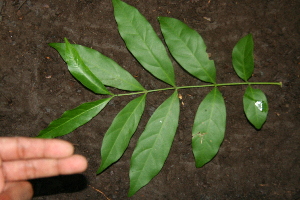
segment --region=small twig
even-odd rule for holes
[[[24,4],[27,0],[24,0],[24,2],[22,2],[20,6],[19,6],[17,10],[21,10],[20,9]]]
[[[98,189],[97,189],[94,187],[90,185],[89,185],[91,188],[100,193],[108,200],[112,200],[106,196],[103,192]]]

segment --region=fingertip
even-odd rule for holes
[[[59,164],[60,174],[63,175],[79,173],[83,172],[87,169],[88,165],[87,159],[83,156],[79,155],[73,155],[67,158],[62,159]]]
[[[75,159],[77,163],[76,166],[77,164],[77,168],[78,172],[77,173],[83,172],[87,169],[88,165],[88,163],[86,157],[85,157],[81,155],[74,155],[73,158],[74,156],[74,161]]]
[[[58,158],[66,157],[71,156],[74,152],[74,145],[69,142],[64,140],[58,139],[49,139],[48,141],[48,145],[46,149],[47,152],[44,152],[48,154],[47,157]]]

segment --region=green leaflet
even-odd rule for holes
[[[130,51],[141,64],[141,65],[157,78],[173,86],[175,86],[174,70],[165,48],[161,41],[155,32],[152,27],[142,14],[135,8],[119,0],[113,0],[115,18],[118,24],[119,33],[125,42],[127,47]]]
[[[264,93],[259,89],[254,89],[250,86],[248,86],[243,97],[243,101],[244,111],[248,120],[249,120],[251,124],[253,124],[256,129],[261,129],[262,126],[265,122],[267,117],[268,111],[268,104],[267,99]]]
[[[144,131],[140,137],[131,159],[130,170],[130,188],[128,196],[134,195],[138,190],[149,182],[152,178],[158,174],[162,167],[169,153],[176,131],[178,125],[179,115],[179,100],[177,96],[178,94],[176,90],[170,97],[159,106],[149,120]]]
[[[204,99],[199,106],[196,115],[193,127],[192,134],[192,146],[195,159],[196,163],[196,167],[201,167],[211,160],[216,155],[223,140],[225,132],[226,122],[226,110],[224,100],[221,94],[217,88],[214,88]]]
[[[206,50],[206,46],[201,36],[194,30],[190,28],[185,24],[177,19],[166,17],[159,17],[158,19],[160,23],[161,29],[165,39],[167,45],[172,55],[183,68],[191,74],[199,79],[203,81],[212,83],[216,83],[216,69],[214,63],[214,61],[209,59]]]
[[[101,111],[112,98],[113,97],[109,98],[108,98],[82,104],[74,109],[64,112],[62,116],[59,118],[51,122],[47,128],[41,131],[37,137],[42,138],[53,138],[65,135],[71,132],[80,126],[81,126],[89,121]]]
[[[137,127],[141,118],[145,106],[146,94],[133,100],[124,107],[115,118],[112,123],[112,124],[107,131],[104,137],[101,149],[101,153],[102,161],[97,173],[100,173],[113,163],[117,161],[122,155],[128,146],[129,142]]]
[[[66,47],[65,56],[65,60],[68,65],[68,68],[72,75],[78,80],[85,86],[94,92],[100,94],[112,94],[107,90],[98,77],[95,76],[85,64],[75,48],[70,44],[66,38],[65,39]]]
[[[103,84],[109,86],[117,88],[122,90],[135,91],[141,91],[145,90],[135,78],[123,68],[119,66],[116,62],[97,51],[93,49],[81,45],[71,44],[77,51],[83,62],[96,77],[101,80]],[[67,57],[66,56],[66,47],[65,43],[50,43],[49,45],[57,50],[63,59],[66,61]]]
[[[246,81],[251,77],[254,70],[254,65],[253,50],[254,46],[253,39],[251,34],[248,34],[248,35],[239,40],[237,44],[235,46],[232,53],[232,61],[234,69],[239,77],[245,81]]]

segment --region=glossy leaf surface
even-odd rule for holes
[[[176,131],[178,125],[179,115],[179,100],[177,96],[178,94],[176,90],[173,94],[158,107],[149,120],[144,131],[140,137],[131,159],[130,170],[130,188],[128,196],[132,196],[134,194],[142,187],[148,183],[153,177],[157,175],[163,166],[166,159],[169,153]]]
[[[102,83],[99,78],[95,76],[85,64],[75,48],[70,44],[66,38],[65,39],[66,49],[65,54],[66,62],[68,66],[68,68],[72,75],[78,80],[85,86],[94,92],[100,94],[111,94],[105,87]]]
[[[206,51],[206,46],[201,36],[194,30],[189,27],[184,23],[176,19],[167,17],[159,17],[160,26],[165,39],[167,45],[172,55],[183,68],[191,74],[199,79],[203,81],[212,83],[216,83],[216,69],[213,60],[210,60]]]
[[[101,149],[101,164],[97,172],[100,173],[113,163],[117,161],[121,157],[128,146],[129,142],[137,127],[141,118],[145,106],[146,94],[133,100],[124,107],[115,118],[106,133],[104,137]]]
[[[101,111],[112,98],[105,98],[107,99],[103,99],[92,102],[90,102],[82,104],[74,109],[64,112],[62,116],[59,118],[51,122],[47,128],[41,131],[37,137],[42,138],[53,138],[65,135],[71,132],[80,126],[81,126],[89,121]]]
[[[155,32],[152,27],[142,14],[135,8],[119,0],[113,0],[115,18],[118,24],[119,33],[125,42],[127,47],[129,50],[141,64],[141,65],[157,78],[173,86],[175,86],[174,70],[170,59],[163,44]]]
[[[135,91],[142,91],[145,89],[140,84],[133,76],[111,59],[105,56],[99,52],[93,49],[81,45],[71,44],[77,51],[83,62],[96,77],[101,80],[103,84],[109,86],[117,88],[122,90]],[[57,50],[63,59],[66,61],[67,57],[66,56],[66,43],[50,43],[49,45]]]
[[[238,41],[238,42],[235,46],[232,53],[232,61],[234,69],[238,76],[245,81],[246,81],[252,76],[254,69],[254,63],[253,50],[254,46],[253,39],[251,34],[249,34]]]
[[[243,97],[243,101],[244,111],[248,120],[249,120],[251,124],[253,124],[256,129],[261,129],[262,126],[265,122],[267,117],[268,111],[268,104],[267,99],[264,93],[259,89],[255,89],[250,86],[248,86]]]
[[[226,123],[226,112],[225,103],[222,95],[217,88],[214,88],[204,99],[199,106],[195,118],[192,133],[192,146],[195,159],[196,163],[196,167],[201,167],[213,159],[217,153],[222,142],[224,138]]]

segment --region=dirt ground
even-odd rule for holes
[[[201,34],[217,67],[217,83],[241,81],[233,71],[231,61],[231,51],[238,40],[249,33],[253,34],[255,46],[255,71],[250,81],[282,82],[284,86],[254,86],[266,92],[269,103],[269,115],[262,129],[258,131],[247,122],[242,109],[242,98],[245,86],[224,87],[220,89],[226,101],[227,111],[227,123],[225,139],[217,156],[209,163],[202,168],[196,169],[191,148],[191,132],[196,109],[210,89],[197,89],[181,90],[183,104],[181,108],[180,122],[170,154],[161,172],[147,185],[130,198],[126,197],[129,187],[129,161],[138,138],[151,114],[169,96],[169,92],[154,93],[148,96],[145,113],[127,151],[119,161],[100,175],[96,175],[100,160],[100,148],[103,136],[115,116],[133,97],[125,97],[115,98],[101,113],[88,123],[62,138],[73,143],[77,153],[86,156],[89,162],[88,170],[83,175],[61,176],[52,178],[33,180],[36,196],[34,200],[51,199],[131,199],[135,200],[202,199],[300,199],[300,165],[299,161],[300,127],[300,27],[300,0],[244,0],[124,0],[129,4],[135,6],[150,22],[161,37],[157,16],[168,16],[182,20]],[[113,14],[113,8],[110,0],[25,0],[2,0],[0,24],[0,64],[1,68],[0,81],[0,136],[23,136],[34,137],[53,120],[61,116],[64,111],[74,108],[85,102],[104,98],[87,90],[70,75],[65,64],[56,51],[46,44],[53,42],[62,42],[65,36],[72,42],[94,48],[114,60],[136,77],[146,89],[162,88],[167,86],[146,72],[129,53],[118,33]],[[177,86],[203,84],[186,73],[174,62]]]

